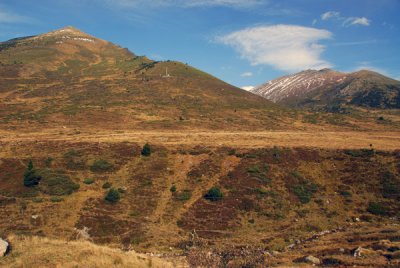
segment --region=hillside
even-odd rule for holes
[[[190,128],[219,128],[234,127],[241,128],[275,126],[285,120],[284,110],[264,99],[225,83],[208,74],[182,63],[170,61],[158,62],[136,55],[125,49],[82,32],[72,27],[68,27],[37,36],[14,39],[0,44],[0,123],[4,129],[24,129],[24,125],[28,124],[38,129],[67,127],[76,128],[116,129],[133,128],[147,129]]]
[[[0,218],[0,238],[14,235],[38,235],[61,240],[75,240],[78,230],[87,230],[89,239],[95,243],[143,252],[165,253],[166,257],[186,256],[190,264],[210,267],[211,263],[223,268],[229,262],[231,267],[269,263],[293,265],[294,261],[308,252],[321,259],[338,258],[345,265],[361,265],[366,259],[351,257],[351,250],[357,247],[373,248],[373,244],[385,239],[397,242],[399,236],[397,222],[399,216],[400,177],[399,152],[368,149],[325,149],[277,147],[257,148],[236,147],[151,144],[151,156],[140,155],[143,143],[86,141],[76,142],[64,141],[35,140],[28,142],[3,142],[0,157],[0,213],[9,216]],[[30,159],[32,159],[35,174],[42,176],[38,186],[24,187],[23,180]],[[119,191],[120,200],[114,204],[104,199],[111,187]],[[223,193],[213,200],[205,198],[208,191],[215,186]],[[332,241],[326,249],[314,236],[321,233]],[[380,258],[378,267],[383,267],[390,261],[383,251],[374,253]],[[315,244],[310,248],[304,248],[297,242]],[[16,255],[22,246],[16,240]],[[344,253],[338,250],[345,247]]]
[[[345,105],[352,105],[362,107],[382,109],[387,109],[400,108],[400,82],[389,78],[374,72],[365,70],[352,73],[342,73],[327,69],[317,71],[315,70],[309,70],[275,79],[252,90],[252,92],[275,102],[296,107],[311,107],[309,108],[324,107],[331,108],[336,106]]]

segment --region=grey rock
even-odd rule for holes
[[[322,264],[321,263],[320,259],[317,258],[311,255],[306,257],[305,256],[304,261],[307,263],[318,265]]]

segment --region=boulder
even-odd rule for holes
[[[318,265],[322,264],[321,263],[320,259],[317,258],[311,255],[309,256],[308,256],[304,258],[304,262],[311,264]]]
[[[0,257],[1,257],[5,256],[8,252],[10,247],[8,242],[0,238]]]

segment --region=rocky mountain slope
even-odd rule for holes
[[[226,126],[247,127],[255,126],[276,125],[267,123],[276,122],[282,110],[271,102],[223,82],[208,74],[182,63],[170,61],[159,62],[135,55],[126,49],[84,33],[72,27],[68,27],[52,32],[36,36],[15,39],[0,43],[0,123],[9,128],[17,128],[25,124],[34,125],[39,128],[61,126],[81,127],[110,128],[118,129],[125,128],[185,128],[189,127],[206,128],[222,128]]]
[[[327,69],[321,70],[308,70],[292,75],[285,76],[271,81],[256,88],[250,91],[256,94],[278,103],[286,104],[290,106],[301,106],[312,107],[325,106],[329,107],[348,104],[353,105],[374,108],[400,108],[400,82],[389,78],[374,72],[365,70],[352,73],[342,73]]]

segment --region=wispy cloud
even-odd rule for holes
[[[251,72],[245,72],[240,75],[242,77],[252,77],[253,75],[253,73]]]
[[[344,26],[350,26],[357,25],[366,26],[370,26],[371,22],[371,20],[370,20],[365,17],[349,17],[351,18],[347,18],[343,23]]]
[[[318,41],[332,38],[332,33],[326,30],[293,25],[274,25],[272,26],[258,26],[234,32],[227,35],[217,37],[216,40],[221,43],[234,47],[240,54],[242,58],[249,60],[252,65],[270,65],[277,69],[287,71],[296,71],[306,69],[319,69],[332,67],[330,63],[320,58],[326,47],[318,43]]]
[[[22,16],[18,14],[8,11],[5,10],[0,7],[0,23],[25,23],[30,21],[32,20],[28,17]]]
[[[365,17],[346,17],[342,16],[340,12],[334,11],[330,11],[323,13],[321,16],[321,20],[325,21],[330,20],[334,20],[342,22],[342,26],[346,26],[345,27],[358,25],[363,26],[370,26],[371,22],[371,20]]]
[[[112,5],[135,8],[138,7],[151,7],[155,8],[170,7],[193,8],[198,7],[209,7],[216,6],[236,8],[250,8],[267,4],[269,1],[257,0],[249,0],[245,1],[241,0],[151,0],[153,1],[145,0],[103,0]]]
[[[333,18],[340,18],[340,12],[333,11],[329,11],[321,15],[321,19],[323,20],[327,20]]]

